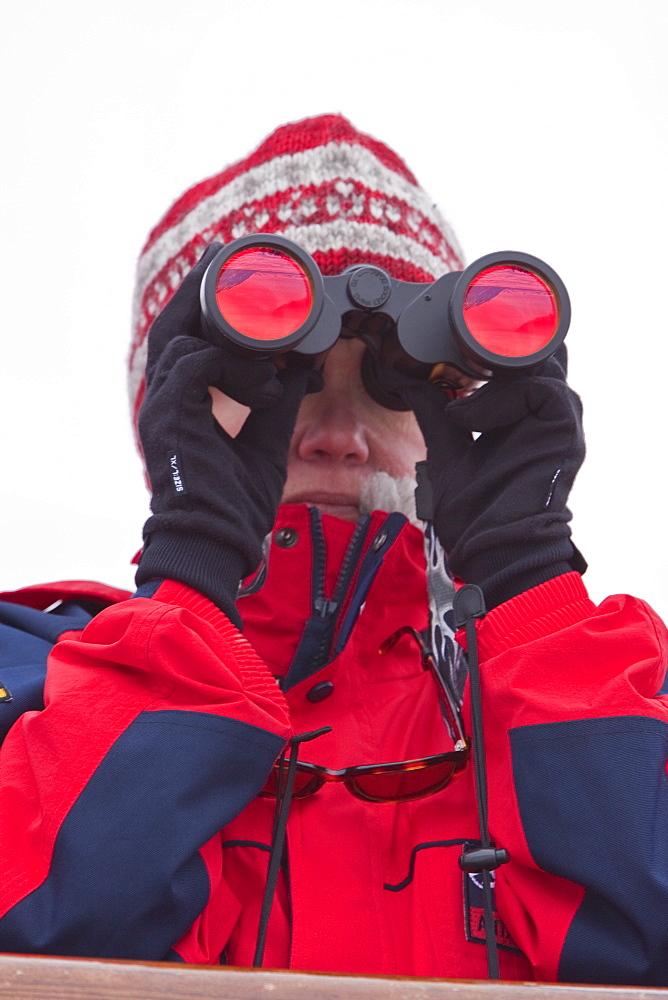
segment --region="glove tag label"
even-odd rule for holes
[[[187,492],[179,470],[178,456],[175,453],[168,456],[171,477],[173,482],[175,492],[179,495]]]
[[[553,496],[557,481],[563,469],[559,468],[555,473],[551,481],[549,489],[549,493],[546,501],[544,505],[545,509],[549,508]]]

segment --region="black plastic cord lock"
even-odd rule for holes
[[[471,620],[484,617],[486,613],[483,591],[475,585],[467,584],[456,592],[453,603],[453,609],[456,629],[464,627]]]
[[[497,849],[491,848],[477,848],[466,851],[459,857],[459,865],[462,870],[468,873],[474,874],[478,874],[484,871],[490,872],[509,861],[509,852],[505,849]]]

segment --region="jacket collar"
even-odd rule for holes
[[[290,687],[317,671],[345,648],[363,611],[365,626],[365,641],[376,647],[402,624],[426,627],[427,604],[422,533],[400,514],[376,511],[356,524],[325,514],[305,504],[282,505],[268,543],[265,562],[258,579],[262,584],[256,592],[239,598],[238,607],[243,619],[245,635],[277,676],[285,678],[284,687]]]

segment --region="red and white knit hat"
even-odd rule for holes
[[[129,370],[129,387],[134,425],[143,398],[146,339],[150,325],[209,244],[216,241],[224,243],[253,232],[281,233],[311,253],[323,274],[337,274],[350,265],[363,262],[378,265],[398,279],[426,282],[463,267],[461,252],[450,227],[401,159],[384,144],[356,130],[349,121],[339,115],[324,115],[279,127],[249,156],[188,190],[170,209],[151,233],[138,261]]]

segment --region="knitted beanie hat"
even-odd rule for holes
[[[238,237],[257,232],[281,233],[310,253],[324,275],[338,274],[354,263],[376,264],[398,279],[428,282],[449,271],[463,269],[462,257],[456,239],[441,214],[398,155],[382,143],[357,131],[349,121],[338,115],[323,115],[279,127],[252,154],[196,185],[180,197],[152,231],[139,257],[133,315],[133,331],[129,362],[129,389],[134,426],[144,393],[146,338],[150,325],[209,244],[216,241],[225,244]]]

